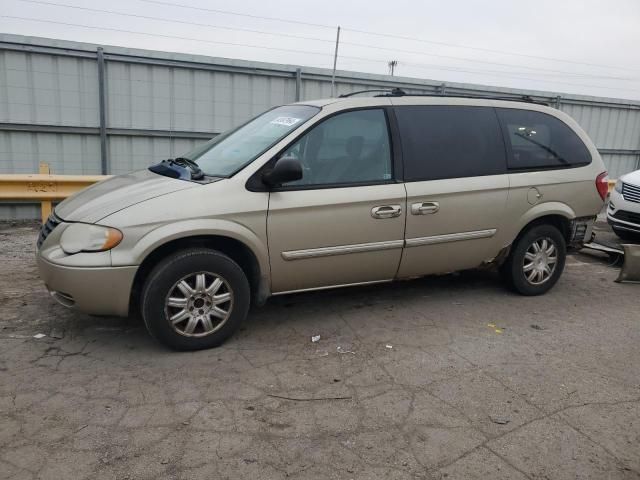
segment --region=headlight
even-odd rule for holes
[[[621,193],[622,193],[623,182],[621,180],[617,180],[614,188],[616,192]]]
[[[88,224],[79,223],[75,223],[67,227],[62,234],[60,241],[61,247],[66,254],[73,254],[81,252],[95,252],[109,250],[113,248],[119,244],[123,236],[121,232],[114,228]]]

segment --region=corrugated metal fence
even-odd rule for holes
[[[330,96],[331,70],[113,47],[100,47],[88,44],[3,34],[0,38],[0,173],[37,173],[39,161],[49,163],[53,172],[60,174],[119,174],[144,167],[163,158],[186,152],[196,144],[226,130],[275,105]],[[640,168],[640,102],[453,83],[339,71],[336,77],[337,94],[361,89],[396,86],[415,93],[518,96],[525,95],[551,104],[573,116],[590,135],[600,150],[612,177]],[[37,218],[37,209],[30,205],[1,205],[0,218]]]

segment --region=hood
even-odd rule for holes
[[[93,223],[111,214],[135,204],[157,197],[181,190],[200,187],[200,184],[159,175],[148,170],[144,170],[113,177],[95,184],[71,196],[56,206],[55,211],[56,215],[65,221]]]
[[[638,170],[633,172],[626,174],[621,177],[621,179],[623,182],[631,184],[635,186],[640,186],[640,170]]]

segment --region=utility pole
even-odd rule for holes
[[[398,62],[397,60],[393,60],[388,62],[389,72],[392,77],[394,74],[395,67],[397,66]]]
[[[337,60],[339,43],[340,35],[340,26],[338,26],[337,31],[335,47],[333,66],[332,78],[331,83],[331,97],[334,97],[335,91],[335,77]]]

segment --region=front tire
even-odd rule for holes
[[[507,260],[501,269],[504,279],[511,288],[522,295],[531,296],[544,294],[556,284],[564,269],[566,258],[566,242],[562,234],[556,227],[546,224],[539,224],[531,227],[517,239]]]
[[[231,258],[217,251],[199,248],[192,248],[177,253],[162,260],[153,270],[145,282],[141,298],[141,312],[147,329],[152,336],[167,347],[177,350],[198,350],[219,346],[235,332],[246,317],[250,304],[250,287],[246,276],[241,268]]]

